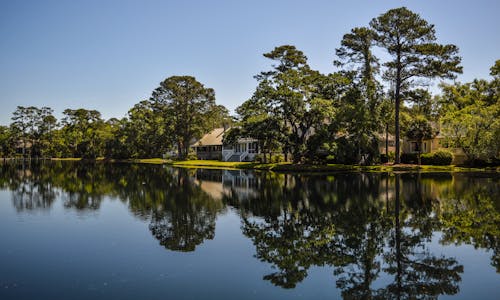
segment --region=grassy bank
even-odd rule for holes
[[[426,172],[500,172],[500,167],[494,168],[469,168],[454,166],[440,166],[400,164],[398,165],[385,165],[363,166],[338,164],[316,165],[281,163],[267,163],[269,164],[250,162],[227,162],[208,160],[190,160],[188,161],[178,161],[167,163],[173,166],[189,168],[203,168],[226,169],[248,169],[265,170],[279,172],[399,172],[397,171],[407,172],[415,171]]]
[[[474,168],[455,166],[439,166],[404,164],[394,165],[390,164],[367,166],[337,164],[317,165],[300,164],[284,163],[267,163],[245,162],[227,162],[212,160],[197,160],[175,161],[158,158],[152,158],[150,159],[105,160],[111,162],[141,163],[144,164],[164,164],[176,167],[189,168],[222,169],[249,169],[282,172],[318,173],[321,172],[325,173],[332,172],[425,172],[500,172],[500,167],[480,168]],[[51,160],[68,161],[78,161],[82,159],[78,158],[54,158]]]

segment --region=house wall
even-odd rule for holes
[[[423,141],[421,145],[422,149],[421,148],[421,153],[429,153],[435,151],[440,148],[439,141],[438,139],[427,139]],[[416,147],[417,141],[415,140],[410,140],[405,138],[403,141],[402,150],[403,153],[417,153],[419,152]]]
[[[465,154],[461,148],[450,148],[446,147],[441,136],[436,138],[427,140],[423,140],[427,147],[422,146],[422,153],[426,153],[433,152],[440,150],[445,150],[450,151],[453,155],[453,159],[452,164],[457,165],[464,164],[467,158]],[[416,141],[405,139],[403,142],[403,153],[418,153],[415,151],[413,151],[411,143]]]
[[[199,146],[195,147],[197,158],[197,159],[204,160],[221,160],[222,158],[222,146],[220,145],[211,145],[207,146]]]
[[[255,157],[260,151],[257,144],[257,140],[248,138],[238,140],[237,144],[229,146],[224,146],[222,150],[222,160],[227,161],[237,159],[236,161],[251,161],[255,160]]]

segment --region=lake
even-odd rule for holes
[[[0,299],[410,299],[454,298],[459,299],[497,299],[500,292],[500,177],[497,173],[338,173],[326,175],[282,174],[236,170],[185,169],[159,165],[58,162],[46,163],[0,163]]]

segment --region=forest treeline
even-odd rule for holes
[[[235,116],[231,116],[225,107],[215,102],[215,91],[199,82],[193,76],[173,76],[166,79],[152,92],[151,97],[136,104],[124,118],[104,120],[98,111],[81,108],[64,110],[62,120],[56,120],[50,107],[17,107],[9,126],[0,126],[0,153],[2,157],[22,156],[26,157],[139,158],[160,157],[176,148],[180,159],[186,159],[190,152],[190,143],[215,127],[232,126],[224,138],[224,143],[231,144],[240,137],[250,137],[258,139],[262,153],[283,153],[296,163],[329,161],[341,163],[377,163],[380,159],[380,143],[392,136],[395,144],[394,162],[400,163],[401,139],[406,137],[419,143],[440,133],[449,147],[462,148],[469,161],[497,161],[500,157],[500,59],[490,68],[490,79],[476,79],[468,83],[440,82],[440,94],[432,95],[428,89],[433,79],[453,79],[462,71],[461,58],[455,45],[437,43],[434,26],[406,7],[390,10],[372,20],[364,27],[356,27],[344,35],[333,62],[336,72],[324,74],[310,67],[306,55],[293,45],[282,45],[263,55],[270,61],[270,68],[256,75],[257,85],[252,96],[237,108]],[[392,156],[386,148],[383,154],[387,158]],[[385,52],[384,59],[373,54]]]

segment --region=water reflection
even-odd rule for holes
[[[18,211],[50,209],[57,198],[61,198],[65,209],[86,210],[98,210],[105,198],[120,199],[136,217],[145,220],[152,235],[165,248],[175,251],[193,251],[206,240],[214,238],[217,218],[230,207],[240,214],[242,232],[254,245],[256,258],[273,267],[273,272],[263,275],[263,279],[283,288],[294,288],[307,277],[311,266],[327,266],[333,268],[332,278],[344,299],[430,299],[458,293],[464,267],[455,257],[444,254],[431,247],[433,239],[444,245],[459,245],[466,244],[491,251],[491,266],[500,274],[500,195],[498,175],[444,174],[346,174],[307,176],[289,174],[257,173],[245,171],[199,170],[176,169],[167,167],[124,164],[34,163],[29,165],[9,164],[0,165],[0,188],[12,191],[12,204]]]

